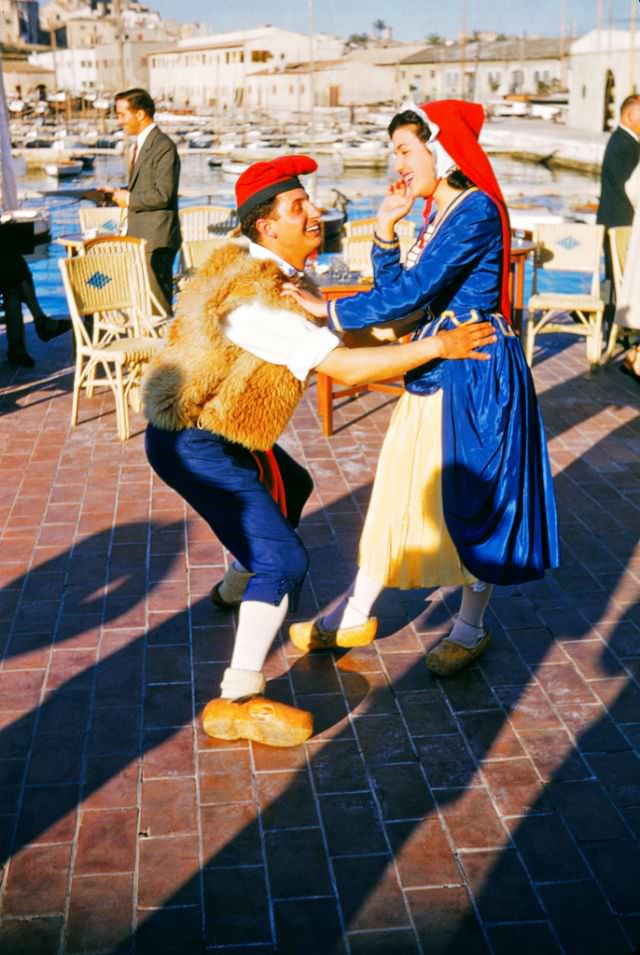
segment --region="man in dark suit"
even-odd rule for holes
[[[127,235],[146,239],[151,272],[169,308],[172,301],[173,263],[181,242],[178,212],[178,191],[180,163],[175,143],[155,125],[155,104],[148,92],[142,89],[134,88],[116,94],[115,101],[116,112],[119,123],[132,140],[129,158],[128,189],[113,190],[112,196],[117,205],[128,209]]]
[[[640,95],[629,95],[623,102],[621,108],[620,123],[610,137],[605,150],[601,170],[601,192],[596,221],[607,228],[631,225],[634,217],[634,208],[625,191],[625,186],[627,182],[640,160]],[[611,287],[613,282],[612,267],[608,241],[605,235],[605,276],[609,281]],[[605,309],[605,323],[608,328],[613,318],[616,305],[610,300]]]

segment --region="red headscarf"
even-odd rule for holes
[[[510,300],[508,289],[510,269],[511,233],[507,207],[489,159],[477,140],[484,121],[484,111],[482,105],[459,100],[441,100],[424,104],[420,107],[439,129],[437,139],[462,172],[495,202],[501,217],[503,245],[503,257],[501,283],[501,312],[509,321],[511,313]]]

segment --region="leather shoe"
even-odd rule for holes
[[[232,700],[219,698],[211,701],[205,707],[202,718],[203,728],[206,734],[217,739],[232,740],[245,739],[276,747],[290,747],[300,745],[312,735],[313,729],[312,713],[260,696],[253,696],[244,699]]]
[[[34,318],[35,332],[42,341],[47,342],[56,337],[67,332],[71,329],[71,321],[68,319],[57,319],[46,317]]]
[[[15,349],[9,348],[8,353],[8,361],[10,365],[28,368],[32,368],[35,367],[35,360],[23,349]]]
[[[220,581],[214,585],[210,593],[211,602],[217,607],[226,611],[230,611],[240,606],[240,601],[227,601],[220,595],[220,588],[223,581]]]
[[[441,677],[454,675],[470,665],[484,653],[491,640],[491,633],[486,629],[483,635],[474,648],[466,648],[447,637],[442,640],[431,650],[426,654],[426,663],[431,672]]]
[[[290,639],[299,650],[306,652],[339,648],[352,648],[366,646],[374,640],[377,632],[378,622],[376,617],[369,617],[363,625],[335,630],[328,630],[323,627],[319,619],[295,623],[290,626],[289,633]]]

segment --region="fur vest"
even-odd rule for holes
[[[224,317],[242,304],[259,303],[267,308],[286,309],[308,316],[292,299],[284,301],[280,294],[282,283],[289,280],[274,260],[253,258],[238,245],[229,242],[216,250],[205,265],[187,284],[179,297],[175,318],[170,327],[167,346],[150,364],[143,381],[143,403],[146,417],[157,428],[173,431],[199,426],[252,450],[267,450],[273,446],[288,423],[306,387],[286,367],[269,363],[247,352],[227,339],[221,326]]]

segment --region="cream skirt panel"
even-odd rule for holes
[[[386,586],[404,589],[440,586],[453,586],[475,582],[476,578],[463,566],[444,522],[442,492],[442,390],[427,396],[418,396],[405,392],[396,407],[383,443],[369,506],[360,542],[358,562],[361,569],[373,580]]]

